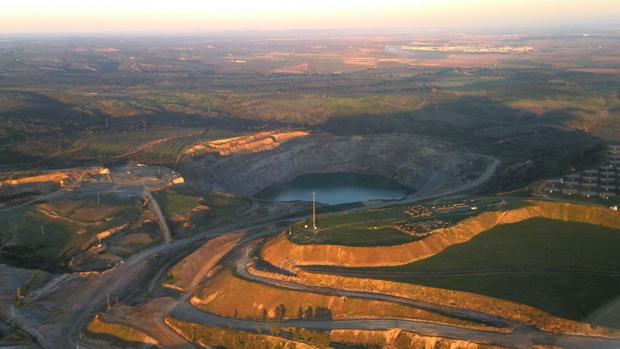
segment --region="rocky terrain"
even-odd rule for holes
[[[225,156],[266,151],[277,148],[283,143],[296,138],[309,136],[309,133],[305,131],[266,131],[254,134],[243,136],[217,140],[209,142],[206,144],[198,144],[185,151],[183,155],[190,156],[196,156],[201,154],[216,153],[220,156]]]
[[[480,155],[464,152],[444,143],[432,142],[409,135],[335,136],[323,134],[295,139],[275,148],[270,141],[265,147],[245,151],[240,153],[224,152],[230,156],[205,156],[201,158],[187,158],[180,166],[181,171],[189,183],[204,190],[229,192],[238,195],[252,195],[276,183],[288,181],[305,174],[322,173],[353,172],[387,177],[416,190],[418,195],[434,193],[463,185],[479,177],[484,171],[491,160]],[[262,143],[256,143],[260,147]]]

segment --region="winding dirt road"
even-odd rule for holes
[[[472,342],[489,344],[514,348],[530,348],[534,345],[553,345],[563,348],[620,348],[620,339],[613,339],[585,336],[551,333],[487,314],[469,310],[449,307],[392,296],[367,292],[357,292],[310,286],[262,277],[249,273],[246,266],[250,250],[247,246],[244,254],[235,262],[237,275],[245,279],[271,286],[312,293],[385,301],[401,304],[443,315],[497,327],[510,329],[510,333],[504,333],[410,320],[385,319],[343,320],[291,320],[279,322],[281,327],[294,327],[325,330],[345,329],[358,330],[385,330],[397,328],[424,335],[460,339]],[[214,326],[230,328],[247,331],[255,331],[259,329],[264,332],[268,331],[273,322],[244,320],[222,317],[204,312],[194,307],[186,301],[182,301],[169,313],[173,317],[180,320]]]
[[[534,343],[553,345],[568,348],[620,348],[620,340],[614,340],[592,337],[551,334],[530,327],[519,325],[498,317],[462,309],[452,308],[380,294],[353,292],[334,289],[322,289],[258,277],[247,272],[244,257],[238,264],[238,272],[245,278],[270,285],[317,293],[326,293],[334,295],[390,301],[459,318],[500,327],[514,329],[511,333],[505,334],[452,326],[412,321],[387,319],[367,320],[316,321],[312,320],[293,320],[281,322],[281,327],[299,327],[315,329],[365,329],[382,330],[396,328],[412,331],[422,334],[452,338],[459,338],[481,343],[490,343],[512,347],[527,347]],[[83,328],[96,311],[103,308],[109,294],[127,295],[150,283],[144,278],[149,276],[150,263],[157,258],[165,259],[169,258],[179,251],[202,243],[211,238],[236,231],[242,228],[250,228],[255,231],[239,242],[239,246],[254,239],[275,234],[280,231],[273,226],[277,223],[287,223],[295,217],[288,220],[280,218],[267,218],[261,223],[256,222],[224,227],[147,249],[129,258],[112,269],[89,277],[86,286],[74,295],[70,311],[58,323],[48,324],[44,335],[30,326],[27,316],[20,316],[20,325],[30,331],[44,348],[76,348],[74,337]],[[201,323],[206,325],[235,328],[241,330],[254,331],[258,328],[267,328],[272,323],[224,318],[205,313],[194,308],[185,300],[176,304],[170,314],[178,319]],[[473,188],[487,181],[493,174],[500,163],[495,159],[478,179],[463,186],[425,197],[411,197],[404,200],[383,203],[377,206],[384,207],[404,204],[453,194]],[[39,294],[39,298],[45,298],[46,294]],[[261,232],[257,228],[264,228]],[[37,306],[36,302],[31,306]]]
[[[460,327],[404,320],[394,320],[388,319],[366,320],[338,320],[334,321],[312,320],[294,320],[282,321],[278,324],[283,328],[293,327],[322,330],[348,329],[357,330],[387,330],[396,328],[409,331],[428,336],[435,336],[465,340],[477,343],[491,344],[511,348],[531,348],[533,344],[542,344],[564,348],[590,348],[613,349],[620,348],[620,340],[612,340],[600,338],[550,334],[537,331],[529,327],[519,327],[509,334],[505,334],[475,330]],[[182,303],[170,313],[175,319],[214,326],[254,332],[259,329],[264,333],[268,332],[273,322],[264,322],[227,318],[217,316],[197,310],[187,303]]]

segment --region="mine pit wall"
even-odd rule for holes
[[[458,187],[471,182],[481,175],[490,163],[488,158],[475,154],[467,154],[459,151],[451,145],[414,138],[410,135],[388,135],[358,136],[347,137],[327,135],[320,135],[300,138],[289,141],[274,149],[268,148],[263,151],[220,157],[214,155],[202,157],[188,158],[180,163],[179,170],[191,185],[207,191],[221,191],[243,196],[253,195],[274,184],[289,181],[304,174],[322,173],[351,172],[388,177],[417,190],[417,194],[424,195]]]
[[[593,224],[616,229],[620,229],[620,213],[604,208],[551,202],[533,201],[530,206],[510,211],[486,212],[463,221],[455,226],[443,229],[422,240],[394,246],[378,247],[355,247],[335,245],[300,245],[290,242],[284,233],[266,243],[261,251],[261,255],[264,260],[279,268],[290,270],[293,266],[314,265],[353,267],[366,267],[393,266],[411,263],[434,255],[452,245],[466,242],[481,233],[501,224],[515,223],[537,217]]]

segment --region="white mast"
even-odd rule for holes
[[[314,192],[312,193],[313,197],[312,215],[313,219],[313,229],[317,230],[316,219],[316,193]]]

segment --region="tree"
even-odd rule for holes
[[[284,317],[286,313],[286,308],[283,304],[279,304],[276,308],[276,312],[275,310],[277,320],[282,320]]]
[[[312,306],[307,306],[304,312],[304,319],[310,320],[314,318],[314,314]]]
[[[303,319],[304,313],[302,308],[301,305],[298,309],[297,316],[298,319]]]
[[[320,306],[315,309],[314,316],[315,319],[324,320],[331,320],[332,318],[331,310],[329,308]]]

